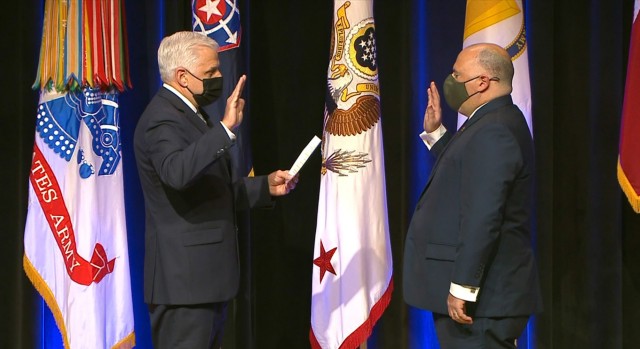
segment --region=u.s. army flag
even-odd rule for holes
[[[103,93],[96,89],[87,88],[81,91],[61,93],[42,91],[36,117],[36,134],[29,180],[29,203],[24,238],[24,270],[49,307],[61,333],[65,348],[132,348],[135,344],[133,316],[125,219],[119,119],[117,93]]]

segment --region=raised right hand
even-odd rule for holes
[[[427,107],[425,111],[423,125],[425,132],[430,133],[434,131],[439,128],[442,122],[442,112],[439,93],[434,82],[431,83],[427,91],[428,95],[428,103]]]
[[[232,131],[241,124],[243,117],[243,108],[245,104],[245,100],[241,98],[242,93],[246,80],[246,75],[242,75],[239,80],[232,94],[228,97],[223,118],[221,120],[228,129]]]

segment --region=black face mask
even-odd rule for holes
[[[190,74],[197,79],[203,82],[203,90],[202,94],[194,94],[187,86],[187,88],[192,94],[196,103],[200,106],[205,106],[210,104],[214,102],[219,98],[222,93],[223,85],[223,77],[217,77],[201,79],[193,74],[188,70],[185,70]]]

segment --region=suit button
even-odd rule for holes
[[[475,277],[477,279],[481,278],[484,270],[484,264],[481,264],[478,268],[476,272]]]

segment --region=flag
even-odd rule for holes
[[[46,0],[43,33],[38,70],[34,88],[40,88],[40,99],[36,112],[35,136],[29,180],[28,212],[25,225],[23,266],[27,276],[50,308],[61,335],[65,348],[133,348],[135,341],[125,214],[118,96],[125,86],[129,86],[123,11],[122,3],[117,0],[100,2],[75,0],[63,1]],[[100,55],[104,68],[97,69],[90,59]],[[98,24],[93,26],[87,22],[91,17]],[[94,36],[99,36],[101,44],[97,44]],[[100,76],[91,74],[99,70]]]
[[[94,0],[73,0],[63,1],[45,0],[43,32],[37,71],[33,88],[48,89],[55,87],[58,92],[73,89],[77,90],[85,86],[99,88],[104,90],[112,88],[124,91],[125,87],[132,88],[129,73],[125,13],[123,0],[98,1]]]
[[[242,34],[239,9],[236,0],[217,1],[205,0],[192,0],[191,5],[193,31],[201,33],[208,36],[218,43],[219,68],[223,77],[223,90],[220,99],[208,106],[203,107],[208,116],[219,122],[224,115],[227,99],[233,91],[240,77],[243,66],[241,46]],[[225,343],[238,348],[250,349],[255,347],[253,310],[254,306],[252,275],[252,254],[250,216],[250,210],[236,210],[236,223],[238,228],[241,275],[240,287],[233,303],[233,317],[227,327]],[[242,124],[233,131],[236,137],[235,146],[230,148],[232,168],[232,175],[235,180],[242,177],[253,176],[252,160],[250,144],[250,122],[248,102],[245,106]]]
[[[223,77],[223,91],[219,100],[204,108],[209,116],[219,121],[224,114],[227,99],[235,88],[240,77],[243,64],[241,48],[242,30],[240,20],[240,14],[236,0],[217,1],[205,0],[192,0],[192,24],[194,32],[200,32],[208,36],[218,43],[219,47],[218,56],[220,64],[219,68]],[[250,120],[245,106],[243,122],[234,132],[236,136],[236,146],[230,148],[233,156],[234,172],[235,178],[246,176],[252,173],[252,165],[249,134]]]
[[[355,1],[335,0],[322,141],[322,165],[312,277],[312,296],[310,340],[312,348],[355,348],[364,343],[389,303],[393,287],[393,273],[386,201],[386,191],[376,49],[376,36],[372,0],[359,0]]]
[[[60,93],[42,91],[36,117],[36,134],[29,180],[29,203],[24,238],[24,269],[29,278],[46,302],[55,318],[66,348],[132,348],[135,342],[126,230],[117,93],[102,93],[98,90],[86,89],[82,91]]]
[[[621,188],[626,195],[632,207],[636,213],[640,213],[640,161],[637,160],[640,153],[640,112],[640,100],[638,97],[640,94],[640,25],[638,17],[638,13],[640,9],[640,0],[635,0],[634,17],[631,33],[626,82],[623,105],[620,136],[619,155],[617,170],[618,178]]]
[[[532,134],[531,97],[526,34],[522,0],[467,0],[463,46],[464,47],[479,43],[493,43],[504,47],[511,57],[514,67],[514,72],[512,97],[514,102],[524,114],[529,128]],[[466,117],[459,114],[458,119],[458,128],[465,121]]]

